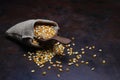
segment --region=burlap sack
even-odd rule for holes
[[[32,44],[32,40],[34,37],[34,26],[38,24],[44,24],[53,25],[55,30],[56,30],[57,33],[59,29],[59,28],[57,23],[53,21],[49,20],[41,19],[30,19],[32,20],[27,20],[19,23],[13,26],[6,31],[6,34],[7,36],[19,41],[29,46],[38,47],[42,47],[39,45]]]

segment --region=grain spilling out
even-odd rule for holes
[[[43,67],[47,69],[49,71],[54,69],[55,70],[59,72],[56,74],[58,78],[62,77],[62,73],[64,72],[68,72],[72,70],[71,69],[70,67],[75,66],[77,68],[78,68],[82,65],[86,65],[87,66],[91,65],[91,62],[88,62],[92,60],[95,61],[95,59],[99,58],[99,55],[96,54],[97,52],[96,50],[98,50],[100,54],[103,50],[101,49],[96,49],[96,46],[95,45],[80,47],[79,46],[80,45],[75,44],[75,39],[76,38],[72,37],[72,42],[66,45],[59,42],[57,42],[54,44],[52,50],[51,48],[47,50],[38,50],[34,52],[28,52],[28,53],[23,55],[23,56],[28,58],[29,61],[33,61],[39,68],[43,68]],[[53,28],[53,26],[50,26],[43,25],[39,26],[36,26],[34,31],[36,38],[40,39],[44,39],[47,40],[55,36],[56,32]],[[65,61],[65,62],[61,60],[62,59],[56,60],[52,58],[55,58],[56,56],[60,56],[60,58],[64,57],[65,55],[68,59],[68,61]],[[42,74],[44,77],[47,73],[47,71],[43,71]],[[93,65],[95,67],[93,67],[89,70],[94,71],[95,71],[96,67]],[[35,40],[33,40],[34,45],[35,44],[40,44]],[[102,62],[102,64],[106,64],[106,60],[103,59]],[[76,46],[78,46],[79,47],[79,50],[76,50]],[[32,73],[36,71],[35,70],[31,70]],[[91,53],[88,52],[92,51],[91,52]],[[88,58],[88,59],[85,58],[89,57]],[[92,56],[87,56],[90,55]],[[64,62],[64,64],[62,63]],[[94,53],[93,51],[94,50]],[[96,51],[96,53],[95,52]]]

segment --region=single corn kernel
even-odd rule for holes
[[[68,68],[66,68],[67,73],[70,69]]]
[[[105,64],[106,62],[106,60],[102,60],[102,63]]]
[[[88,60],[87,62],[86,60],[85,64],[89,64]]]
[[[99,49],[100,53],[102,50],[103,49]]]
[[[94,58],[98,55],[94,54],[93,57]]]
[[[48,73],[45,71],[41,73],[43,74],[42,75],[44,76]]]
[[[36,71],[35,70],[31,70],[32,73]]]
[[[92,71],[96,70],[95,69],[95,67],[91,68]]]
[[[60,74],[57,74],[57,77],[60,77]]]

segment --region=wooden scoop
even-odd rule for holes
[[[67,38],[56,35],[57,36],[55,36],[51,39],[54,39],[64,44],[67,44],[71,42],[71,40]]]

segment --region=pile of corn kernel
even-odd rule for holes
[[[55,50],[49,49],[51,50],[39,50],[34,53],[28,52],[29,56],[28,55],[29,60],[33,60],[39,67],[43,67],[44,63],[49,62],[47,61],[51,61],[52,58],[56,55],[63,55],[63,54],[65,47],[61,44],[58,42],[56,44],[55,42],[53,49]]]
[[[53,48],[53,52],[58,55],[66,55],[64,54],[63,54],[65,47],[63,46],[64,45],[58,42],[56,43],[55,43]]]
[[[85,54],[89,54],[87,52],[87,50],[91,51],[96,50],[96,46],[92,45],[93,46],[87,46],[80,48],[80,51],[75,51],[75,47],[76,43],[75,45],[74,40],[76,38],[72,37],[71,40],[72,38],[72,42],[70,44],[64,45],[58,42],[55,45],[54,43],[54,48],[53,50],[41,51],[36,51],[35,53],[29,52],[27,53],[29,54],[24,54],[24,56],[29,57],[27,58],[31,61],[34,61],[37,65],[37,66],[41,68],[46,67],[47,69],[48,70],[57,69],[55,70],[59,72],[55,75],[59,78],[60,76],[61,78],[62,72],[68,72],[70,71],[70,67],[73,66],[79,67],[79,66],[83,64],[88,65],[90,64],[89,60],[84,59],[83,56],[85,56]],[[64,67],[63,62],[59,60],[54,61],[53,59],[52,61],[53,56],[54,58],[56,54],[57,56],[57,54],[61,56],[68,56],[68,59],[69,57],[67,64],[66,62],[67,66],[68,67]],[[96,54],[91,54],[93,55],[89,56],[90,57],[93,59],[96,59],[100,56]],[[99,63],[103,64],[106,64],[106,60],[104,59],[101,59],[103,60]],[[44,76],[47,75],[47,71],[43,71],[41,74]],[[92,66],[91,69],[91,71],[94,71],[95,70],[95,66]],[[97,50],[100,54],[102,51],[102,49],[97,49]],[[36,71],[34,69],[30,71],[33,73]],[[46,63],[50,64],[47,67]],[[64,52],[66,51],[67,53]]]
[[[55,36],[56,32],[56,30],[52,27],[54,26],[44,25],[38,25],[36,26],[35,26],[34,30],[34,34],[38,39],[42,39],[47,40]]]
[[[55,54],[51,51],[49,50],[45,51],[36,51],[35,55],[33,56],[33,60],[39,67],[43,66],[44,63],[47,62],[53,58]]]

